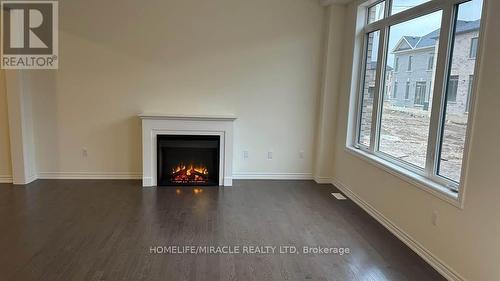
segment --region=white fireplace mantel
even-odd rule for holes
[[[237,117],[233,115],[193,115],[171,114],[144,113],[138,115],[142,120],[143,171],[143,187],[151,187],[157,185],[157,135],[211,135],[220,137],[220,146],[219,185],[228,186],[232,186],[233,132],[233,124]]]

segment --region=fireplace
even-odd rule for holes
[[[157,182],[159,186],[180,186],[184,185],[191,186],[200,186],[219,185],[219,168],[220,146],[220,136],[184,135],[157,135],[157,173],[158,177]]]

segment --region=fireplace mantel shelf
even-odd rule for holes
[[[157,119],[170,120],[197,120],[218,121],[232,121],[237,119],[237,116],[233,115],[199,115],[177,114],[171,114],[151,113],[142,113],[137,116],[142,119],[154,119],[159,120]]]

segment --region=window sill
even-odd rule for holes
[[[388,161],[357,148],[350,146],[348,146],[344,149],[349,153],[376,166],[393,175],[423,190],[448,203],[460,209],[463,209],[463,201],[458,193],[453,192],[443,185],[397,165]]]

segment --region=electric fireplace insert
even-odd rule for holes
[[[207,186],[219,184],[219,168],[220,146],[220,136],[178,135],[159,135],[157,138],[157,164],[158,186],[180,186],[184,185],[191,186]]]

